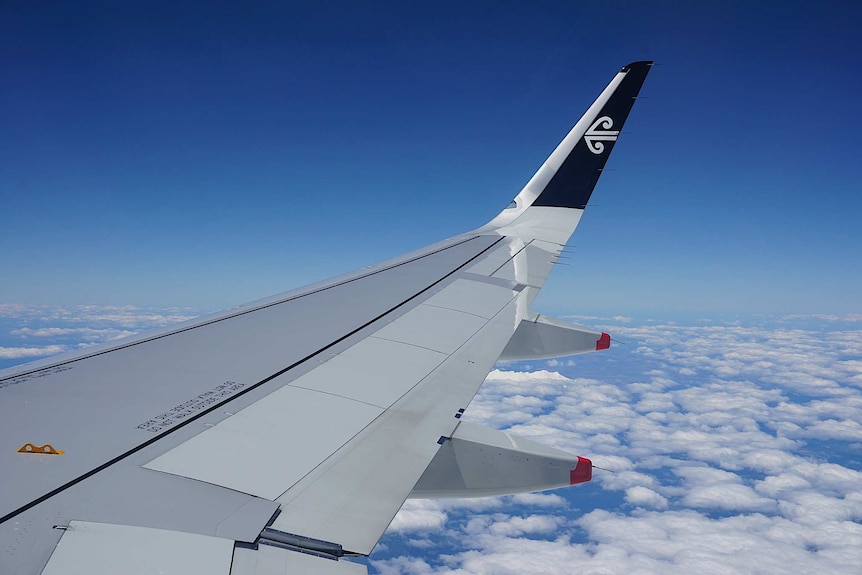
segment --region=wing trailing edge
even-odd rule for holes
[[[652,62],[635,62],[622,69],[566,137],[547,162],[555,171],[531,205],[536,206],[575,208],[585,208],[643,84]]]

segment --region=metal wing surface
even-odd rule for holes
[[[464,497],[550,488],[590,480],[591,462],[504,433],[460,423],[460,417],[498,358],[516,359],[561,356],[607,348],[610,336],[532,313],[529,308],[580,218],[651,64],[637,61],[621,70],[507,209],[483,227],[367,269],[167,329],[0,372],[0,574],[154,573],[212,574],[363,573],[366,569],[349,558],[368,555],[407,497]]]

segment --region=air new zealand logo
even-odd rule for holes
[[[612,142],[617,140],[619,131],[610,130],[613,126],[613,120],[608,116],[602,116],[593,123],[587,131],[584,137],[588,148],[591,152],[597,155],[603,153],[604,149],[604,141],[608,141]]]

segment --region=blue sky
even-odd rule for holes
[[[735,2],[695,6],[679,3],[503,3],[363,4],[329,2],[303,6],[286,3],[62,3],[23,1],[0,6],[0,303],[192,306],[207,310],[234,305],[375,262],[482,224],[508,203],[620,66],[632,60],[655,59],[654,67],[572,244],[578,246],[571,266],[557,269],[536,304],[545,312],[713,312],[848,313],[859,311],[862,161],[858,24],[862,11],[856,2],[815,5]]]

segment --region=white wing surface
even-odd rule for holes
[[[0,574],[219,573],[226,575],[365,572],[349,558],[368,555],[408,496],[463,497],[551,488],[590,480],[591,462],[504,433],[460,424],[460,416],[497,360],[562,356],[607,348],[610,336],[532,313],[530,306],[580,218],[651,64],[639,61],[622,69],[508,208],[484,227],[367,269],[167,329],[0,372]]]

